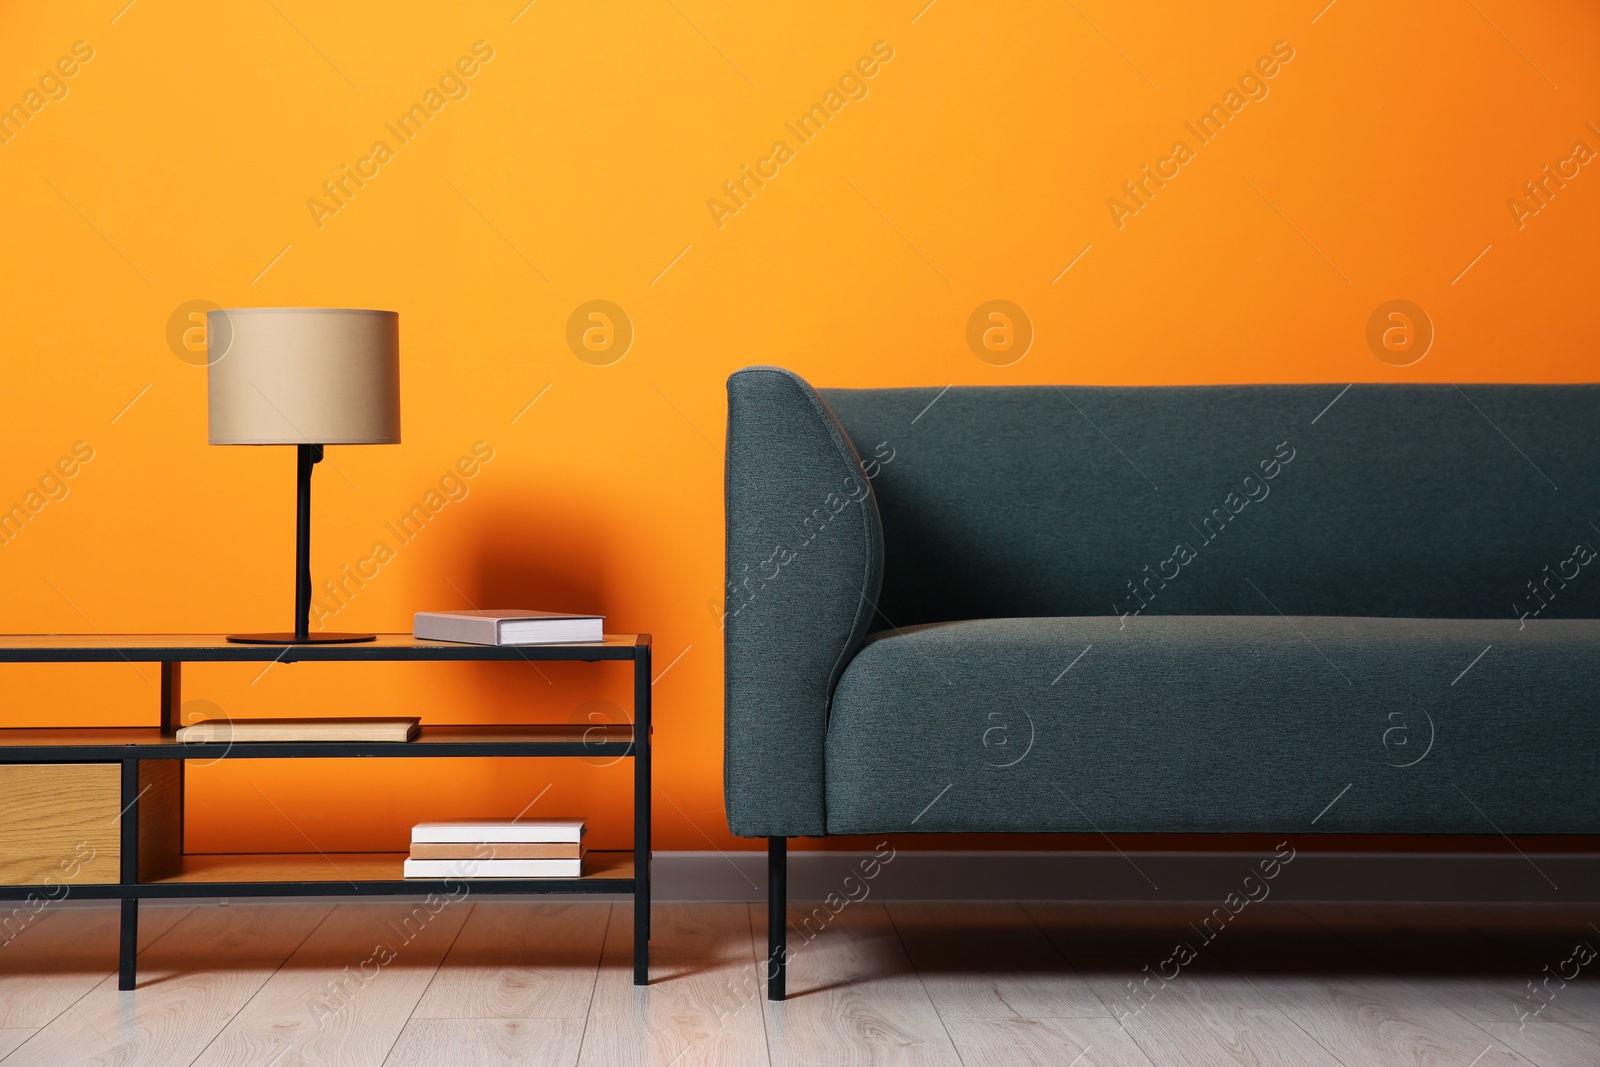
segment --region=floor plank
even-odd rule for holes
[[[413,1014],[417,1018],[454,1019],[582,1019],[587,1015],[612,905],[587,902],[526,902],[479,901]]]
[[[471,903],[448,904],[432,913],[424,903],[339,904],[222,1031],[195,1062],[196,1067],[240,1067],[318,1065],[345,1067],[378,1067],[387,1056],[471,910]]]
[[[334,904],[324,902],[250,901],[222,905],[210,902],[193,907],[183,919],[141,951],[140,965],[170,968],[192,961],[206,961],[217,967],[236,960],[284,960],[290,957],[311,932],[333,912]]]
[[[584,1028],[582,1020],[568,1019],[517,1020],[513,1019],[413,1019],[406,1025],[383,1067],[528,1067],[568,1067],[576,1063]]]
[[[249,904],[229,907],[203,906],[194,908],[140,953],[139,988],[130,992],[118,991],[115,976],[108,976],[14,1053],[6,1066],[77,1063],[124,1067],[190,1064],[332,909],[328,904]]]
[[[598,975],[580,1060],[584,1064],[763,1064],[768,1061],[756,966],[750,946],[749,905],[661,906],[653,913],[651,983],[643,989],[632,985],[631,954],[632,907],[615,905],[607,937],[608,952]],[[682,955],[699,938],[722,953],[699,958]],[[626,936],[616,937],[619,926]]]
[[[38,1029],[46,1025],[117,969],[120,925],[120,903],[47,907],[9,942],[0,947],[0,1028]],[[139,941],[142,949],[157,940],[190,911],[189,906],[145,905],[140,908]]]
[[[960,1059],[883,905],[871,902],[851,905],[825,922],[801,905],[791,909],[786,1002],[766,1002],[764,970],[757,969],[772,1064],[864,1064],[959,1065]],[[752,932],[759,959],[766,957],[766,915],[764,906],[751,907]],[[807,929],[816,933],[809,939],[795,931]]]
[[[1489,1020],[1476,1023],[1480,1029],[1486,1031],[1490,1040],[1542,1067],[1564,1067],[1568,1065],[1590,1065],[1600,1061],[1600,1040],[1596,1037],[1592,1023],[1573,1025],[1570,1016],[1547,1012],[1522,1023],[1514,1023]]]
[[[1302,1031],[1246,980],[1230,972],[1216,951],[1216,943],[1239,934],[1238,924],[1250,922],[1245,912],[1208,942],[1191,924],[1204,921],[1205,905],[1131,904],[1027,904],[1023,905],[1148,1058],[1156,1064],[1178,1063],[1203,1067],[1259,1067],[1287,1063],[1325,1067],[1345,1067],[1333,1054]],[[1178,965],[1180,945],[1194,953],[1188,964]]]
[[[1203,904],[851,904],[836,915],[799,906],[790,911],[789,1001],[764,1001],[765,908],[747,905],[666,905],[656,913],[651,986],[632,987],[629,906],[541,900],[470,900],[431,912],[416,903],[246,903],[143,907],[139,989],[116,990],[117,906],[79,905],[47,909],[0,951],[0,1040],[5,1067],[311,1064],[404,1067],[425,1064],[924,1064],[972,1067],[1126,1067],[1239,1065],[1553,1067],[1600,1063],[1600,958],[1544,988],[1543,1008],[1530,1014],[1527,987],[1570,958],[1577,943],[1600,946],[1586,907],[1252,904],[1210,938],[1200,931]],[[1155,977],[1180,943],[1196,952],[1168,981]],[[375,965],[380,943],[395,955]]]
[[[125,993],[116,988],[116,976],[109,976],[4,1060],[6,1067],[58,1067],[64,1063],[93,1067],[161,1067],[192,1062],[271,977],[281,961],[239,961],[222,968],[186,968],[177,972],[146,969],[140,989]]]
[[[887,904],[887,911],[941,1019],[1067,1018],[1108,1018],[1105,1007],[1018,904],[1005,902],[987,902],[980,904]]]
[[[13,1028],[0,1029],[0,1060],[4,1058],[33,1035],[36,1031],[27,1029]]]
[[[615,1067],[626,1064],[726,1065],[730,1067],[747,1067],[768,1062],[755,963],[750,960],[717,958],[700,960],[669,960],[653,965],[650,986],[633,986],[631,962],[607,959],[600,968],[579,1063],[596,1067]]]
[[[1402,1063],[1419,1067],[1458,1067],[1469,1062],[1484,1067],[1528,1067],[1529,1062],[1424,993],[1398,984],[1346,978],[1291,977],[1257,978],[1251,980],[1298,1027],[1346,1063]]]
[[[1452,1009],[1450,1002],[1431,995],[1424,982],[1392,970],[1292,905],[1262,909],[1254,922],[1218,938],[1216,951],[1232,970],[1246,979],[1299,1028],[1346,1063],[1395,1061],[1421,1066],[1475,1063],[1482,1067],[1528,1067],[1529,1061],[1511,1051]],[[1406,928],[1398,925],[1391,934],[1403,934]]]
[[[1584,967],[1572,966],[1573,950],[1579,942],[1600,948],[1600,940],[1588,927],[1581,908],[1575,916],[1570,909],[1491,906],[1405,908],[1392,905],[1314,905],[1300,908],[1395,979],[1402,979],[1510,1051],[1538,1064],[1592,1063],[1600,1046],[1600,957]],[[1563,971],[1573,979],[1562,981]]]
[[[1110,1018],[1088,1019],[1011,1018],[991,1019],[956,1018],[944,1022],[965,1067],[1154,1067],[1127,1032]]]
[[[749,931],[749,906],[741,903],[710,903],[690,904],[668,903],[654,905],[651,910],[650,954],[652,959],[721,958],[752,959]],[[632,909],[629,904],[616,905],[606,937],[604,956],[609,959],[631,958],[633,943]]]

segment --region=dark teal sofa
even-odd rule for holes
[[[786,369],[753,366],[728,380],[725,786],[728,821],[735,835],[769,838],[772,997],[783,998],[786,838],[893,832],[1259,832],[1591,834],[1600,826],[1600,388],[1594,385],[1299,385],[1184,387],[978,387],[817,390]]]

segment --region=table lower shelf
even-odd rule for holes
[[[576,878],[403,878],[402,873],[406,853],[324,853],[194,854],[182,856],[179,867],[168,876],[129,885],[112,884],[70,885],[70,895],[77,898],[236,896],[269,895],[422,895],[433,893],[460,896],[464,887],[471,893],[630,894],[635,890],[635,865],[632,851],[589,851],[585,858],[585,874]],[[62,885],[46,886],[0,886],[0,899],[16,899],[32,895],[53,899],[61,897]]]

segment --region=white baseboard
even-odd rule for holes
[[[1118,852],[900,851],[879,867],[869,886],[873,900],[950,900],[1215,901],[1241,889],[1241,884],[1271,852]],[[1545,854],[1297,853],[1270,883],[1271,898],[1298,901],[1600,902],[1600,855]],[[680,852],[656,852],[653,865],[654,899],[662,901],[764,901],[766,897],[766,852]],[[789,900],[797,902],[862,892],[844,881],[851,876],[862,881],[862,866],[874,853],[805,851],[789,849]]]

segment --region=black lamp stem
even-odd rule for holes
[[[312,592],[312,582],[310,570],[310,528],[311,482],[313,467],[324,458],[324,445],[300,444],[297,448],[297,503],[295,640],[306,642],[309,636],[309,615]]]
[[[320,444],[299,444],[297,448],[297,508],[295,578],[295,629],[293,633],[283,632],[232,634],[227,639],[233,642],[263,644],[321,644],[375,641],[375,635],[320,631],[313,635],[310,630],[310,609],[312,594],[312,583],[310,565],[310,522],[312,468],[324,458],[324,446]]]

